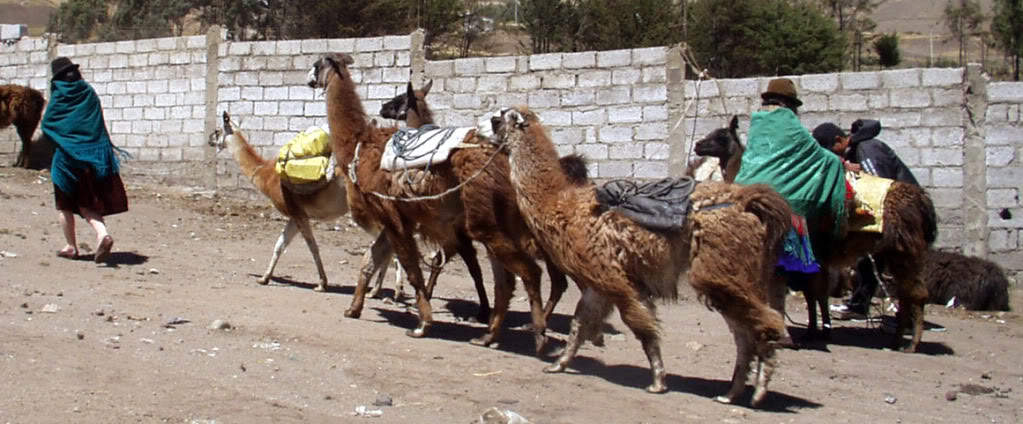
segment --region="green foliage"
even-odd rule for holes
[[[698,59],[703,61],[700,65],[709,69],[712,75],[721,78],[728,78],[749,76],[832,72],[841,69],[845,41],[834,22],[818,9],[802,2],[763,0],[697,0],[691,4],[689,12],[689,43]]]
[[[1016,81],[1020,81],[1020,62],[1023,55],[1023,0],[995,0],[991,28],[996,46],[1012,59],[1013,77]]]
[[[530,35],[533,53],[546,53],[558,51],[571,51],[574,44],[570,34],[574,34],[579,22],[577,12],[572,3],[559,0],[521,0],[519,12],[521,21],[525,30]]]
[[[892,33],[883,35],[874,41],[874,49],[878,56],[878,60],[880,65],[885,68],[890,68],[898,65],[901,61],[899,45],[899,37],[897,33]]]
[[[675,1],[669,0],[635,0],[631,1],[609,0],[581,0],[578,5],[578,14],[580,18],[579,28],[576,37],[578,50],[606,50],[660,46],[677,41],[678,35],[673,26],[677,23],[678,14],[673,13]]]
[[[64,42],[69,43],[76,43],[88,40],[96,27],[105,24],[108,19],[106,2],[102,0],[70,0],[62,3],[56,13],[51,15],[47,31],[61,34]]]

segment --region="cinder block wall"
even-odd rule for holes
[[[1020,198],[1020,190],[1023,185],[1023,82],[996,82],[987,84],[986,91],[987,108],[984,117],[986,132],[985,136],[986,202],[987,222],[990,232],[987,242],[990,258],[1018,272],[1023,269],[1023,253],[1019,250],[1023,244],[1020,233],[1023,228],[1023,210]]]
[[[645,49],[464,59],[426,62],[425,77],[434,81],[428,100],[443,124],[456,126],[473,125],[487,113],[506,106],[525,105],[538,112],[549,129],[562,154],[581,153],[592,161],[591,175],[598,178],[658,178],[666,175],[668,113],[666,75],[667,47]]]

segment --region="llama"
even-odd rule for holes
[[[45,100],[41,92],[29,87],[11,84],[0,85],[0,130],[13,124],[22,142],[21,150],[13,166],[26,168],[30,167],[31,138],[38,126],[42,116]]]
[[[929,296],[928,304],[948,305],[951,300],[954,306],[961,306],[968,310],[988,310],[1009,311],[1008,280],[1000,266],[993,262],[976,257],[968,256],[952,252],[944,252],[930,249],[925,256],[922,277],[926,284]]]
[[[486,245],[495,276],[495,301],[487,332],[483,337],[473,340],[475,344],[490,345],[498,340],[507,314],[515,283],[514,275],[521,277],[529,299],[536,351],[541,354],[546,341],[546,324],[540,292],[540,269],[525,248],[532,236],[517,215],[512,189],[501,185],[506,179],[508,163],[498,150],[480,143],[478,147],[455,149],[447,162],[432,165],[429,172],[417,172],[417,183],[409,184],[405,172],[387,172],[379,167],[386,141],[397,128],[379,128],[369,124],[348,69],[354,61],[349,54],[335,53],[325,55],[315,62],[310,72],[309,86],[324,88],[333,149],[339,163],[353,177],[346,182],[349,206],[354,220],[364,227],[380,228],[407,273],[409,282],[415,289],[419,323],[405,334],[414,337],[425,337],[433,320],[428,294],[419,265],[420,253],[414,236],[419,233],[425,241],[445,245],[452,242],[452,228],[464,230],[472,239]],[[399,198],[422,197],[409,202]]]
[[[348,212],[346,190],[340,169],[336,171],[337,177],[322,188],[310,194],[293,193],[281,184],[280,177],[274,169],[275,161],[262,158],[249,144],[243,133],[234,128],[228,114],[224,111],[224,131],[234,156],[242,171],[259,191],[269,198],[276,209],[289,219],[275,245],[273,255],[266,271],[256,282],[262,285],[268,284],[278,261],[296,233],[301,232],[312,254],[321,279],[315,290],[322,292],[327,290],[327,278],[312,231],[310,219],[325,221],[335,220]],[[393,252],[385,237],[379,235],[362,259],[361,274],[365,276],[360,282],[368,282],[375,274],[376,282],[374,293],[379,293]],[[480,306],[476,318],[482,322],[486,321],[490,314],[489,303],[482,280],[482,273],[473,251],[462,255],[475,284],[480,300]],[[357,308],[361,310],[366,291],[365,283],[360,297],[357,295],[349,309]],[[441,270],[435,258],[430,278],[430,282],[435,282]],[[396,278],[396,298],[401,291],[400,273]],[[437,258],[452,253],[449,247],[444,253],[438,253]]]
[[[786,333],[781,314],[769,307],[770,275],[782,237],[789,226],[790,209],[784,199],[764,185],[742,186],[714,183],[698,183],[691,195],[691,210],[680,227],[654,232],[601,203],[595,185],[582,186],[572,185],[556,162],[557,150],[536,115],[523,107],[510,109],[497,119],[495,141],[510,148],[511,180],[517,195],[516,200],[532,232],[553,261],[585,290],[577,306],[568,343],[559,359],[543,371],[553,373],[564,371],[583,341],[597,329],[616,306],[623,321],[641,342],[650,364],[654,382],[646,390],[655,394],[666,391],[665,372],[660,352],[660,331],[653,300],[658,299],[676,300],[681,274],[688,270],[688,280],[707,306],[721,312],[736,342],[737,354],[731,389],[716,401],[732,403],[744,390],[751,361],[757,360],[755,388],[752,403],[758,406],[766,394],[767,386],[776,365],[776,349]]]
[[[428,105],[426,98],[432,86],[432,79],[417,91],[409,81],[405,93],[398,95],[382,105],[380,115],[385,119],[404,120],[407,126],[415,128],[435,124],[432,110]],[[549,321],[551,315],[567,287],[567,281],[563,272],[553,266],[550,261],[545,261],[548,272],[552,281],[551,293],[544,309],[544,320]],[[587,161],[581,155],[573,154],[562,157],[559,161],[560,165],[573,184],[581,185],[588,183]],[[533,257],[540,260],[544,259],[543,253],[535,243],[529,243],[527,247]],[[602,333],[595,336],[593,342],[598,345],[603,344]],[[482,125],[486,129],[492,125],[488,120]],[[432,280],[428,286],[428,291],[432,291],[432,285],[436,283]]]
[[[814,252],[822,266],[835,270],[853,267],[858,259],[869,254],[886,261],[895,280],[895,296],[900,301],[896,317],[898,324],[891,346],[907,352],[915,352],[922,336],[924,305],[928,299],[927,288],[921,275],[924,255],[928,248],[935,241],[937,233],[937,221],[932,201],[924,190],[917,186],[896,181],[890,186],[885,201],[882,233],[851,232],[839,243],[826,243],[814,240]],[[738,118],[733,116],[728,127],[716,129],[697,143],[694,150],[699,155],[718,157],[726,182],[733,182],[739,170],[744,149],[737,134]],[[829,292],[828,279],[821,272],[812,277],[804,293],[808,311],[808,338],[827,337],[830,331],[830,317],[827,305]],[[824,331],[818,335],[815,303],[820,308]],[[913,334],[909,344],[904,346],[902,336],[906,329],[911,329]],[[778,309],[783,312],[784,298],[771,302]]]

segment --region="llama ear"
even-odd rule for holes
[[[354,60],[352,56],[346,53],[343,53],[339,55],[341,56],[342,61],[346,66],[354,64]]]
[[[432,87],[433,80],[431,78],[422,89],[422,93],[424,97],[427,95]]]
[[[513,109],[508,112],[508,120],[513,121],[518,128],[523,128],[529,125],[525,117],[516,109]]]
[[[729,125],[729,129],[733,132],[737,132],[738,126],[738,117],[737,115],[733,115]]]
[[[414,101],[416,98],[414,89],[411,80],[407,85],[406,95],[407,97],[406,101]]]

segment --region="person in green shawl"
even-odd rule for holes
[[[742,184],[767,184],[784,196],[794,211],[793,228],[784,239],[784,249],[778,264],[780,270],[786,273],[791,287],[798,290],[806,284],[808,275],[821,271],[810,244],[811,235],[815,241],[841,237],[847,217],[845,207],[847,189],[843,164],[837,156],[820,146],[798,119],[798,108],[803,104],[798,98],[794,83],[785,77],[769,81],[767,89],[762,95],[762,108],[752,113],[747,145],[735,183]]]
[[[80,215],[96,232],[97,246],[93,259],[96,263],[104,262],[109,258],[114,240],[108,233],[104,217],[128,210],[127,198],[119,172],[119,164],[105,124],[99,97],[91,86],[83,80],[76,64],[66,57],[58,57],[50,63],[53,77],[51,84],[51,96],[42,120],[41,130],[56,146],[50,170],[54,188],[55,203],[67,245],[56,253],[60,257],[74,259],[78,257],[75,229],[74,213]]]

